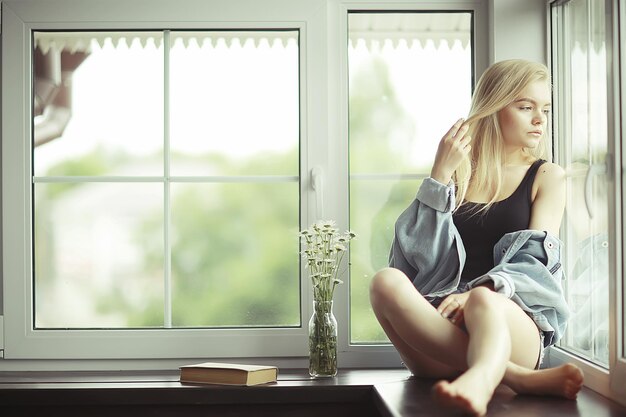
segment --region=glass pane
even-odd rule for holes
[[[351,336],[353,341],[362,342],[379,342],[388,340],[386,336],[375,317],[369,301],[369,285],[370,279],[376,271],[388,265],[388,256],[393,236],[395,221],[414,196],[421,182],[408,180],[400,181],[376,180],[352,180],[350,184],[350,197],[352,202],[350,214],[351,224],[359,225],[359,238],[351,242],[351,273],[350,277],[351,291]]]
[[[297,182],[276,183],[172,184],[172,250],[173,324],[178,327],[195,326],[217,327],[224,326],[299,326],[300,319],[299,233],[299,186]]]
[[[35,273],[35,328],[108,328],[157,327],[163,325],[163,186],[158,184],[125,184],[113,183],[51,184],[37,183],[35,187],[34,235]]]
[[[163,64],[162,37],[160,33],[124,32],[36,32],[34,38],[36,47],[33,52],[34,80],[33,112],[34,118],[34,173],[38,176],[145,175],[163,175]]]
[[[571,36],[562,50],[556,49],[565,74],[554,76],[558,90],[568,91],[567,101],[558,111],[564,111],[565,125],[561,130],[570,133],[561,139],[565,150],[565,167],[568,173],[568,198],[562,234],[565,239],[566,296],[572,312],[566,336],[560,344],[565,348],[598,364],[608,367],[609,322],[608,297],[609,275],[608,261],[609,257],[608,180],[606,176],[605,160],[607,153],[607,91],[604,10],[604,3],[584,0],[573,0],[566,5],[563,21],[557,22]]]
[[[458,118],[466,116],[470,106],[472,81],[471,13],[349,13],[349,90],[350,228],[359,234],[359,239],[351,243],[351,342],[356,343],[388,342],[370,308],[368,293],[369,280],[375,271],[386,265],[396,218],[414,197],[419,185],[419,179],[429,174],[438,142],[442,136]],[[388,180],[402,174],[409,175],[410,180]]]
[[[170,60],[171,75],[170,88],[171,105],[170,118],[171,173],[175,176],[186,175],[198,176],[209,175],[298,175],[298,161],[296,157],[283,164],[272,164],[272,158],[294,152],[299,144],[299,61],[298,32],[255,32],[182,32],[172,33]],[[267,157],[264,162],[259,156]]]
[[[180,32],[166,40],[160,32],[36,32],[35,37],[35,127],[33,157],[35,164],[35,281],[36,326],[40,328],[99,328],[231,326],[296,326],[300,325],[299,236],[299,80],[297,31],[259,32]],[[255,175],[257,183],[241,183],[229,178],[222,184],[197,183],[199,176]],[[170,109],[170,142],[165,135],[164,108]],[[106,176],[121,176],[110,183],[106,178],[83,180],[75,176]],[[162,44],[173,45],[166,60]],[[170,178],[164,160],[170,160]]]

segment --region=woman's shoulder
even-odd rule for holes
[[[557,164],[552,162],[544,161],[538,168],[537,176],[543,177],[547,179],[555,179],[559,180],[565,178],[565,170],[561,166]]]
[[[547,191],[553,190],[564,187],[566,178],[565,171],[560,165],[552,162],[544,162],[539,166],[535,181],[536,188],[540,191],[546,190]]]

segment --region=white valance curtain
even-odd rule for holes
[[[458,41],[465,48],[471,40],[471,14],[467,12],[433,13],[429,12],[409,13],[371,13],[350,13],[348,23],[350,45],[354,47],[363,41],[368,49],[383,46],[390,41],[394,48],[404,42],[410,47],[416,44],[423,47],[429,42],[433,42],[437,48],[446,42],[450,48]]]
[[[409,47],[417,44],[423,46],[430,41],[438,47],[445,42],[450,47],[459,42],[465,48],[471,40],[471,14],[467,12],[433,13],[428,12],[394,13],[349,13],[348,29],[350,46],[355,47],[362,42],[370,49],[383,46],[390,42],[393,47],[405,42]],[[66,50],[70,52],[89,51],[94,42],[101,47],[109,43],[116,47],[129,46],[136,42],[144,47],[150,43],[158,47],[162,44],[163,32],[139,32],[77,31],[75,32],[34,32],[34,45],[46,53],[51,49],[58,51]],[[259,29],[255,30],[215,31],[171,31],[172,42],[182,42],[186,46],[192,43],[203,45],[207,43],[214,45],[223,42],[230,47],[234,44],[244,45],[248,41],[258,45],[262,42],[267,42],[271,45],[278,43],[285,46],[290,42],[297,42],[298,31],[294,30],[276,31]]]
[[[89,52],[95,43],[100,47],[110,44],[117,48],[121,46],[128,47],[135,43],[139,43],[143,47],[152,44],[159,48],[163,41],[163,32],[81,32],[34,32],[34,46],[39,47],[45,55],[51,49],[59,51],[65,50],[71,52]],[[223,41],[229,47],[236,43],[243,44],[247,42],[252,42],[257,46],[262,42],[267,42],[272,45],[277,42],[284,46],[290,41],[297,42],[297,31],[268,31],[259,30],[255,31],[182,31],[171,32],[171,42],[182,42],[186,47],[191,43],[196,43],[201,46],[207,43],[215,45]]]

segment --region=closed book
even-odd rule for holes
[[[275,366],[253,365],[226,363],[208,362],[190,365],[180,366],[180,382],[187,383],[212,384],[237,385],[248,386],[276,382],[279,369]]]

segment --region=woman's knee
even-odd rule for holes
[[[500,295],[496,293],[488,288],[483,286],[479,286],[470,290],[469,296],[467,300],[466,308],[471,308],[478,307],[485,308],[494,307]]]
[[[395,296],[401,289],[406,282],[410,282],[404,273],[395,268],[388,267],[380,270],[374,275],[370,283],[370,299],[372,304],[382,299],[388,300],[394,298]]]

